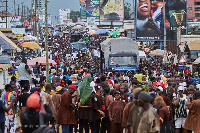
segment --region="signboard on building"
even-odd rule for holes
[[[12,16],[14,17],[9,17],[10,28],[13,27],[17,26],[18,25],[22,25],[21,20],[21,16]]]
[[[88,17],[87,20],[87,25],[91,27],[94,27],[95,25],[95,18],[93,17]]]
[[[86,19],[87,18],[86,15],[86,0],[80,0],[80,19]]]
[[[70,9],[59,9],[59,14],[60,24],[66,24],[66,20],[67,21],[69,17],[68,18],[69,15],[67,14],[70,14]]]
[[[164,20],[165,20],[166,28],[166,32],[167,40],[177,40],[177,28],[181,26],[181,33],[182,35],[186,34],[186,29],[187,11],[186,6],[187,8],[187,0],[165,0],[165,4],[163,4],[163,2],[159,0],[155,0],[151,1],[152,0],[147,0],[147,2],[143,2],[138,0],[136,0],[136,4],[135,6],[136,10],[135,27],[136,40],[140,40],[140,41],[144,40],[148,40],[148,41],[152,40],[159,41],[163,41],[164,39]],[[165,19],[163,12],[164,6],[165,6]]]
[[[124,19],[124,0],[108,0],[104,2],[100,2],[100,20],[103,21],[123,21]]]
[[[86,12],[87,16],[86,14],[87,18],[90,17],[99,17],[100,13],[99,10],[100,0],[86,0]]]

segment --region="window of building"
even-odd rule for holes
[[[195,2],[195,5],[200,5],[200,2]]]
[[[200,13],[195,13],[195,17],[200,17]]]
[[[195,11],[200,11],[200,7],[195,7]]]
[[[188,10],[192,10],[192,7],[188,7]]]

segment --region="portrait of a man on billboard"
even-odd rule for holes
[[[180,21],[184,21],[184,19],[180,20],[178,20],[177,13],[175,12],[180,12],[180,11],[177,7],[174,11],[171,7],[176,7],[178,3],[180,4],[181,1],[186,1],[184,0],[165,0],[163,3],[163,0],[136,0],[136,39],[139,40],[163,40],[164,36],[164,18],[163,14],[164,10],[163,9],[165,5],[165,22],[167,33],[167,35],[177,36],[173,30],[174,26],[176,28],[178,27],[176,23]],[[184,11],[186,10],[184,6],[187,3],[183,3],[182,7],[181,7]]]

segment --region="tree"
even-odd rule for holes
[[[80,12],[78,11],[71,11],[70,14],[70,20],[71,18],[73,23],[74,23],[78,21],[78,17],[80,17]]]
[[[131,4],[127,2],[125,3],[124,4],[124,20],[129,20],[130,18]]]

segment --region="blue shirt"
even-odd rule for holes
[[[0,100],[0,122],[5,122],[6,118],[5,120],[5,111],[1,108],[5,107],[5,106],[2,100]]]

